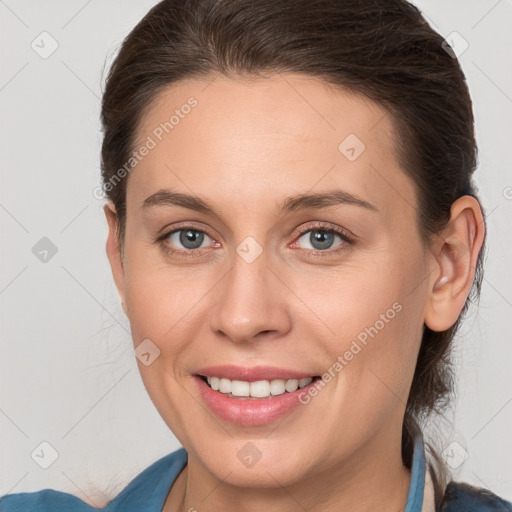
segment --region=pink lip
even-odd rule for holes
[[[245,367],[230,365],[221,365],[217,366],[212,366],[199,369],[196,374],[206,376],[224,378],[232,380],[241,380],[251,382],[260,380],[289,379],[300,379],[314,376],[314,374],[274,367],[267,366]]]
[[[223,420],[245,426],[257,426],[267,424],[282,418],[303,404],[299,399],[302,393],[307,394],[310,386],[314,385],[316,380],[304,387],[293,392],[286,392],[280,395],[266,398],[232,397],[210,388],[208,384],[198,375],[194,375],[193,378],[197,385],[202,399],[213,413]],[[232,379],[239,378],[250,382],[258,380],[272,380],[261,376],[270,374],[260,371],[252,371],[242,379],[239,371]],[[303,378],[309,375],[286,371],[283,375],[294,378]],[[233,373],[218,372],[220,367],[216,367],[212,375],[226,378]],[[281,378],[277,376],[274,369],[271,378]],[[203,374],[210,375],[210,369]]]

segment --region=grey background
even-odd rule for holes
[[[115,0],[31,1],[0,0],[0,37],[1,163],[2,183],[0,199],[1,241],[0,311],[2,328],[0,370],[0,494],[52,488],[72,493],[90,503],[100,503],[118,493],[143,468],[179,446],[146,394],[136,366],[127,319],[122,312],[105,255],[106,226],[100,201],[92,195],[99,182],[99,155],[101,140],[99,116],[103,66],[109,64],[120,41],[156,1]],[[480,308],[473,308],[459,335],[456,352],[458,371],[458,395],[451,413],[436,421],[438,446],[453,467],[454,478],[492,489],[507,499],[512,499],[512,385],[510,332],[512,325],[511,246],[512,180],[511,171],[512,68],[510,64],[512,5],[511,0],[416,1],[435,29],[445,37],[456,31],[470,44],[460,57],[474,101],[480,157],[477,183],[488,218],[488,254]],[[30,46],[34,40],[42,48],[40,33],[46,30],[60,45],[50,57],[44,59]],[[41,442],[48,442],[59,455],[47,470],[39,466],[50,463],[51,450]],[[52,48],[47,37],[43,49]]]

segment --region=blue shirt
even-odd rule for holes
[[[136,476],[125,488],[102,509],[97,509],[87,504],[75,496],[59,491],[48,489],[38,491],[4,495],[0,500],[0,512],[96,512],[100,510],[107,512],[161,512],[167,496],[175,480],[186,464],[188,456],[184,448],[180,448],[156,461]],[[421,512],[423,500],[425,480],[425,463],[424,446],[422,438],[418,437],[415,443],[411,471],[411,478],[405,512]],[[471,502],[472,505],[476,504],[477,508],[466,509],[471,511],[498,510],[512,510],[508,508],[488,508],[484,505],[480,508],[480,502]],[[457,505],[447,510],[464,510]],[[496,497],[500,504],[511,505]],[[462,500],[469,496],[463,492]]]

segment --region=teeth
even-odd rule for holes
[[[286,382],[285,387],[286,391],[291,392],[292,392],[298,389],[298,387],[299,383],[297,379],[290,379]]]
[[[209,382],[213,390],[219,390],[220,379],[217,377],[211,377],[211,378]]]
[[[264,380],[260,381],[250,382],[250,396],[254,397],[258,397],[260,398],[269,396],[271,391],[271,382]]]
[[[232,395],[237,396],[249,396],[250,394],[250,383],[245,381],[236,380],[232,380],[234,381],[231,381],[231,391]]]
[[[274,396],[279,395],[285,393],[285,381],[280,379],[275,379],[277,380],[272,380],[270,383],[270,388],[269,393]]]
[[[308,385],[312,382],[312,378],[304,378],[299,380],[299,388],[302,388]]]
[[[219,387],[219,391],[223,393],[227,394],[231,393],[231,380],[225,378],[221,378],[220,380]]]
[[[263,380],[252,382],[215,377],[207,377],[207,381],[211,388],[234,397],[246,397],[263,398],[280,395],[286,392],[292,392],[305,387],[311,383],[313,379],[311,377],[300,379],[290,379],[286,380],[280,379],[275,379],[271,381]]]

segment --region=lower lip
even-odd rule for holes
[[[301,393],[308,392],[309,387],[314,384],[316,380],[304,387],[293,392],[286,392],[280,395],[256,399],[240,397],[230,397],[225,394],[210,388],[206,382],[199,376],[193,376],[194,380],[197,382],[201,396],[211,410],[219,417],[224,420],[241,425],[248,426],[264,425],[282,418],[301,405],[305,405],[298,400]]]

